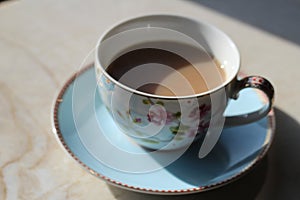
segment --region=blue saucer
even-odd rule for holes
[[[274,124],[275,118],[272,111],[264,118],[257,122],[246,125],[228,128],[224,129],[220,138],[213,150],[209,155],[202,159],[197,158],[200,145],[196,142],[180,157],[167,165],[161,161],[174,151],[164,152],[155,157],[152,156],[152,152],[137,145],[120,131],[98,96],[94,69],[92,64],[70,78],[61,90],[55,102],[53,113],[53,130],[59,142],[67,152],[71,156],[90,173],[114,185],[135,191],[156,194],[185,194],[204,191],[219,187],[237,179],[254,167],[254,165],[262,159],[270,147],[274,133]],[[238,100],[229,104],[226,115],[232,115],[258,108],[266,99],[255,90],[245,89]],[[142,166],[145,170],[141,172]]]

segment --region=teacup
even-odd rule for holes
[[[103,34],[97,44],[96,51],[95,66],[99,93],[103,102],[112,116],[116,124],[135,142],[144,147],[156,150],[170,150],[189,146],[194,141],[198,138],[204,138],[208,132],[217,136],[221,133],[223,126],[239,125],[256,121],[266,116],[272,107],[274,89],[270,82],[261,76],[249,76],[242,79],[237,79],[240,68],[240,54],[234,42],[223,32],[210,24],[197,20],[181,16],[169,15],[150,15],[130,19],[117,24]],[[259,89],[265,93],[269,101],[264,107],[257,111],[241,115],[227,117],[223,115],[228,103],[229,99],[237,99],[240,90],[250,87]],[[180,68],[186,69],[186,62],[195,67],[197,73],[187,72],[192,75],[181,75],[176,67],[170,68],[166,65],[172,63],[178,64],[184,62]],[[197,77],[188,78],[198,73],[204,80],[206,89],[196,87]],[[172,81],[164,81],[169,76],[173,77]],[[117,77],[118,72],[121,76]]]

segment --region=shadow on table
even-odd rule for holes
[[[280,37],[284,38],[300,45],[300,30],[299,26],[300,18],[300,0],[254,0],[250,1],[230,0],[223,1],[217,0],[211,0],[207,1],[199,0],[190,0],[190,1],[212,9],[224,14],[261,29],[267,31]]]
[[[300,124],[294,119],[286,113],[275,107],[276,125],[276,129],[274,141],[266,157],[259,163],[248,173],[236,181],[219,188],[205,192],[181,196],[180,195],[172,196],[152,195],[133,192],[111,186],[109,187],[113,195],[120,200],[125,200],[129,199],[134,200],[183,200],[198,200],[233,199],[254,200],[252,199],[263,200],[300,199],[300,155]]]
[[[276,129],[274,141],[268,154],[268,172],[266,178],[265,183],[260,193],[257,198],[259,200],[278,200],[287,199],[291,200],[296,199],[300,199],[300,132],[300,123],[298,122],[286,113],[281,110],[276,108],[275,110],[276,122]]]
[[[0,0],[0,3],[4,2],[8,2],[10,0]]]

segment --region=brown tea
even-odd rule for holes
[[[204,51],[197,52],[197,58],[193,60],[193,64],[183,57],[173,52],[157,48],[140,48],[138,49],[132,50],[118,57],[107,67],[106,71],[115,79],[127,86],[140,91],[157,95],[166,96],[182,96],[202,93],[216,87],[224,82],[226,78],[225,73],[219,62]]]

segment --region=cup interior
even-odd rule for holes
[[[190,45],[199,45],[207,51],[211,55],[218,60],[226,75],[225,81],[217,87],[211,89],[204,94],[210,93],[223,87],[233,80],[236,76],[239,70],[240,64],[240,57],[238,49],[232,40],[223,32],[217,28],[205,22],[180,16],[166,15],[152,15],[148,16],[144,16],[124,21],[105,32],[98,42],[96,52],[96,66],[101,69],[106,76],[121,87],[128,90],[132,90],[132,92],[136,92],[136,90],[129,88],[115,80],[108,74],[105,71],[109,64],[115,59],[121,55],[138,47],[142,47],[146,44],[155,41],[159,47],[160,41],[172,41],[187,43]]]

